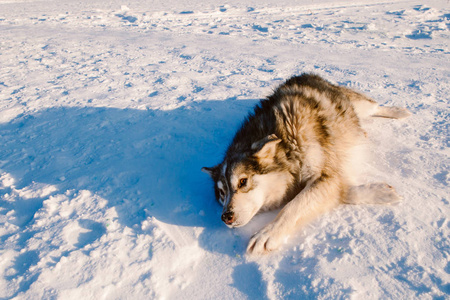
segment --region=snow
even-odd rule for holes
[[[450,12],[447,1],[387,1],[309,0],[139,1],[76,1],[0,0],[0,267],[0,299],[413,299],[448,299],[450,294],[450,269],[449,138]],[[220,222],[221,207],[214,201],[211,180],[199,169],[219,162],[239,123],[255,103],[289,76],[312,71],[336,83],[358,89],[384,104],[408,107],[414,114],[407,120],[371,120],[363,123],[371,139],[371,156],[364,168],[366,182],[385,181],[394,186],[405,200],[395,206],[342,206],[293,234],[280,251],[265,257],[247,257],[245,250],[250,236],[273,218],[276,212],[261,214],[243,228],[230,230]]]

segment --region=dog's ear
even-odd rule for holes
[[[276,154],[276,149],[277,145],[282,141],[274,134],[272,134],[252,144],[251,148],[255,151],[254,156],[260,160],[260,161],[269,163],[272,161]]]
[[[210,175],[213,179],[217,171],[218,167],[219,166],[215,166],[213,167],[204,167],[200,170],[203,172]]]

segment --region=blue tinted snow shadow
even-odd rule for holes
[[[265,27],[258,25],[253,25],[252,28],[253,29],[256,31],[262,32],[263,33],[267,33],[269,29],[267,28],[269,27]]]
[[[79,234],[77,243],[73,246],[80,248],[82,248],[87,245],[92,243],[106,233],[106,229],[104,225],[101,223],[97,222],[87,219],[79,219],[78,222],[81,228],[87,229],[88,231],[89,232],[84,232]]]
[[[416,30],[415,31],[410,34],[411,35],[406,35],[407,38],[415,40],[424,39],[432,39],[432,31],[428,31]]]
[[[233,286],[248,296],[248,299],[267,299],[267,287],[265,282],[262,278],[262,275],[258,268],[258,265],[255,263],[249,263],[245,264],[242,264],[235,267],[232,274],[233,280]]]
[[[213,196],[212,183],[209,177],[199,170],[204,166],[212,166],[220,161],[227,145],[244,117],[257,101],[253,100],[198,101],[173,110],[142,110],[86,107],[82,108],[59,107],[40,111],[30,115],[22,115],[8,123],[0,124],[0,144],[1,169],[16,178],[16,188],[22,188],[34,182],[56,185],[60,194],[68,190],[88,190],[106,199],[109,207],[117,208],[120,223],[132,227],[151,215],[165,223],[186,226],[203,226],[212,230],[206,230],[203,246],[212,249],[210,242],[215,240],[214,234],[218,232],[227,236],[216,247],[232,254],[237,245],[225,245],[227,238],[236,239],[220,221],[220,208]],[[33,199],[33,209],[15,209],[21,222],[16,225],[25,228],[45,199]],[[102,225],[84,222],[81,226],[91,230],[78,240],[79,247],[98,238],[104,230]],[[13,209],[4,203],[0,201],[0,206],[8,210]]]
[[[13,266],[14,274],[5,276],[5,280],[11,281],[16,279],[26,274],[30,267],[36,265],[39,261],[39,254],[37,250],[32,250],[27,252],[22,253],[15,258]],[[17,290],[11,297],[11,299],[14,298],[22,291],[28,290],[32,283],[36,281],[40,274],[41,273],[33,273],[35,274],[30,274],[24,277],[24,279],[20,281],[19,286]]]
[[[128,16],[121,14],[116,14],[116,16],[120,18],[124,21],[130,22],[131,23],[135,23],[138,19],[136,17],[132,16]]]

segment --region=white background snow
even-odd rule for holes
[[[450,299],[450,226],[449,183],[450,5],[448,0],[411,1],[289,0],[230,0],[218,1],[182,0],[26,1],[0,0],[0,299],[38,299]],[[274,217],[274,213],[263,214],[241,229],[230,230],[220,222],[221,209],[213,198],[212,183],[199,169],[219,162],[239,123],[255,103],[290,76],[312,71],[334,82],[362,91],[383,104],[408,107],[414,115],[403,121],[382,119],[363,122],[372,142],[371,156],[366,165],[364,182],[383,181],[392,184],[405,199],[397,206],[343,206],[323,216],[291,237],[279,252],[260,258],[247,257],[244,252],[251,235]]]

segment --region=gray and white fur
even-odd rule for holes
[[[257,212],[283,207],[276,218],[253,236],[248,245],[247,252],[253,254],[263,254],[277,249],[290,234],[302,224],[342,203],[358,204],[363,203],[387,203],[398,202],[400,198],[392,187],[384,183],[378,183],[356,186],[354,182],[355,168],[361,163],[355,159],[360,155],[366,140],[366,132],[361,128],[360,119],[370,117],[403,118],[411,115],[406,108],[380,106],[370,98],[348,88],[334,85],[314,74],[303,74],[291,78],[275,90],[273,94],[260,102],[245,120],[232,141],[221,163],[211,168],[202,168],[213,178],[216,197],[223,207],[222,221],[229,227],[238,227],[246,225]]]

